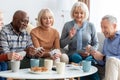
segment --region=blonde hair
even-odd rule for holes
[[[87,20],[89,16],[89,12],[88,8],[86,4],[82,2],[76,2],[73,6],[71,10],[71,18],[73,18],[74,20],[74,18],[73,14],[75,9],[77,8],[81,8],[85,13],[85,17],[84,20]]]
[[[42,19],[43,14],[48,13],[50,13],[53,19],[52,27],[54,23],[54,15],[52,11],[48,8],[44,8],[46,9],[43,9],[39,12],[37,20],[38,22],[37,21],[37,26],[43,26],[42,22],[41,18]]]

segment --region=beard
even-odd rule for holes
[[[26,29],[24,28],[20,28],[19,31],[23,33],[24,32],[26,32]]]

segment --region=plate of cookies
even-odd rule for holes
[[[34,66],[36,67],[31,67],[29,70],[30,73],[39,74],[44,73],[48,73],[48,69],[44,67],[40,67]]]

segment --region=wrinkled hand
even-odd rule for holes
[[[92,49],[90,54],[92,55],[92,56],[98,53],[99,53],[99,51],[93,50]]]
[[[35,56],[37,57],[41,57],[46,53],[44,51],[46,50],[42,47],[38,47],[40,48],[36,48],[36,52]]]
[[[95,51],[91,45],[88,45],[86,48],[86,52],[90,53],[91,55],[95,55],[97,53],[96,49]]]
[[[26,53],[31,56],[34,56],[36,53],[36,49],[33,47],[29,47],[25,49]]]
[[[54,60],[60,58],[61,54],[62,53],[57,53],[54,55],[50,57]]]
[[[91,54],[96,60],[103,60],[104,55],[100,52],[95,50],[93,50],[92,49]]]
[[[92,47],[93,46],[90,45],[86,46],[86,52],[91,53]]]
[[[8,60],[22,60],[23,58],[21,55],[14,52],[10,53],[7,53]]]
[[[69,37],[70,39],[73,38],[76,33],[76,30],[73,26],[69,32]]]
[[[52,59],[54,60],[60,57],[61,55],[61,51],[59,49],[55,49],[51,51],[50,54]]]

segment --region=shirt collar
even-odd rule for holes
[[[87,25],[87,21],[84,21],[82,27],[78,28],[75,29],[79,30],[82,29],[83,30],[86,26]],[[74,24],[75,27],[76,22],[77,21],[73,20]]]
[[[114,38],[112,40],[116,38],[117,38],[118,35],[120,35],[120,31],[117,31],[115,34]],[[109,39],[109,38],[108,37],[108,39]]]

